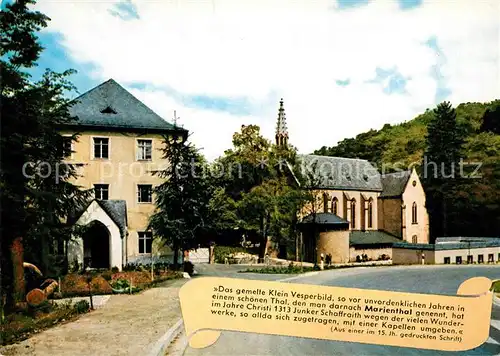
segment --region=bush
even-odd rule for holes
[[[229,257],[232,254],[241,253],[258,254],[258,249],[256,248],[231,247],[229,246],[215,246],[214,249],[214,257],[215,263],[225,263],[225,259]]]
[[[105,280],[109,282],[112,278],[112,272],[108,271],[104,272],[101,275],[104,279]]]
[[[128,280],[124,279],[118,279],[111,283],[113,284],[111,285],[115,293],[130,293],[130,292],[134,293],[138,292],[142,289],[136,286],[132,286],[132,289]]]
[[[285,267],[276,266],[272,266],[254,269],[248,269],[243,271],[239,271],[239,273],[251,273],[274,274],[300,274],[300,273],[313,271],[315,269],[312,267],[303,267],[296,265],[290,264],[289,266]]]
[[[496,293],[500,293],[500,279],[499,281],[495,281],[492,286],[493,291]]]
[[[87,274],[67,274],[61,281],[61,290],[64,297],[85,296],[89,294],[89,285],[87,281]],[[102,275],[95,275],[95,276],[91,274],[92,280],[91,282],[92,294],[96,295],[101,294],[111,294],[112,292],[110,285],[108,281],[104,279]]]
[[[90,308],[90,305],[88,301],[86,300],[81,300],[77,302],[76,302],[73,307],[76,313],[78,314],[82,314],[88,312]]]
[[[113,268],[112,266],[111,272],[114,273],[118,273],[119,272],[119,268],[115,266]]]

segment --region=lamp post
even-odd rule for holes
[[[86,280],[88,284],[89,291],[90,305],[91,310],[94,310],[93,303],[92,288],[91,283],[92,279],[92,275],[90,271],[90,267],[87,266],[85,270],[86,274]]]

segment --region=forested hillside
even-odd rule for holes
[[[454,188],[454,200],[449,212],[448,235],[489,236],[500,236],[500,99],[487,103],[466,103],[458,105],[455,109],[457,123],[464,142],[461,146],[461,156],[464,162],[474,163],[463,170],[470,176],[480,163],[479,171],[475,175],[453,180]],[[435,115],[433,109],[426,112],[409,121],[396,125],[385,125],[381,130],[372,130],[344,140],[331,147],[323,147],[314,154],[367,159],[386,172],[409,167],[412,163],[420,165],[417,169],[422,167],[423,156],[427,148],[427,127]],[[435,221],[430,224],[439,223]]]

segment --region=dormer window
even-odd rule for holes
[[[108,105],[105,109],[101,110],[101,113],[106,114],[117,114],[117,113],[114,109],[109,106]]]

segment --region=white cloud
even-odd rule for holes
[[[170,0],[162,2],[137,1],[140,20],[127,21],[111,16],[107,10],[113,6],[112,2],[94,2],[40,1],[38,8],[52,18],[50,29],[64,34],[64,45],[75,60],[94,63],[98,66],[103,81],[111,77],[122,83],[140,82],[170,87],[187,95],[232,96],[246,96],[252,103],[265,106],[258,116],[248,117],[185,107],[163,92],[134,91],[135,95],[168,120],[175,108],[185,126],[194,132],[193,141],[203,147],[208,158],[213,158],[231,146],[231,135],[243,124],[258,123],[268,138],[273,138],[279,98],[284,97],[291,142],[303,152],[309,152],[324,145],[330,146],[342,139],[385,124],[406,121],[434,105],[436,85],[430,68],[438,62],[435,52],[423,44],[432,36],[436,36],[446,59],[441,72],[452,92],[451,99],[454,104],[465,101],[487,101],[499,96],[499,4],[497,0],[480,0],[428,1],[420,8],[402,12],[395,1],[375,1],[366,6],[345,11],[334,9],[331,1],[286,1],[282,0],[244,1],[214,0],[205,3]],[[411,78],[406,87],[408,94],[386,96],[379,85],[365,83],[375,76],[375,67],[392,68],[396,66],[403,76]],[[351,79],[350,85],[344,88],[335,85],[336,79]],[[275,101],[269,105],[270,94]]]

